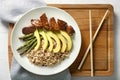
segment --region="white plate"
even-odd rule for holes
[[[13,53],[14,56],[17,61],[22,67],[31,72],[36,74],[43,75],[50,75],[58,73],[66,69],[74,62],[78,55],[81,47],[81,34],[77,24],[73,18],[68,13],[63,10],[53,7],[48,6],[46,7],[42,7],[31,10],[24,15],[19,20],[15,25],[11,36],[11,45]],[[49,20],[50,17],[55,17],[55,19],[60,19],[65,21],[70,25],[72,25],[75,31],[75,34],[73,40],[73,46],[70,56],[63,61],[59,64],[52,67],[45,67],[37,66],[33,64],[30,63],[26,56],[22,57],[19,54],[16,50],[17,48],[23,44],[18,38],[19,36],[23,35],[22,32],[22,28],[30,24],[30,20],[33,19],[39,18],[43,13],[47,13],[46,14]]]

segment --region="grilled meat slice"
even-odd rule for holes
[[[43,26],[45,29],[49,29],[49,23],[45,13],[41,15],[40,18],[41,21]]]
[[[37,28],[42,28],[43,27],[42,22],[38,19],[31,19],[31,24]]]
[[[60,30],[65,30],[67,26],[67,23],[65,21],[58,19],[57,22],[59,26]]]
[[[56,22],[54,17],[50,18],[50,30],[55,30],[56,31],[60,30],[58,25],[57,22]]]
[[[28,34],[33,33],[36,29],[37,28],[32,25],[31,25],[27,27],[24,27],[22,30],[23,35],[24,34]]]
[[[74,34],[72,33],[76,33],[75,32],[72,26],[68,26],[67,28],[66,26],[66,32],[71,36]]]

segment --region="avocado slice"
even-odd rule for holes
[[[56,43],[56,47],[54,49],[53,47],[53,52],[56,53],[58,53],[59,52],[61,48],[61,44],[59,39],[57,35],[51,31],[48,31],[47,33],[50,37],[54,39]]]
[[[44,44],[42,45],[44,52],[45,50],[48,46],[48,40],[45,32],[43,30],[38,33],[43,37],[44,41]]]
[[[65,51],[67,47],[66,40],[60,33],[56,33],[58,37],[61,41],[62,45],[61,46],[61,51],[62,53],[65,52]]]
[[[72,45],[73,45],[71,38],[67,33],[67,32],[60,30],[60,33],[66,38],[67,42],[67,49],[65,50],[70,51],[72,49]]]
[[[34,37],[35,36],[37,40],[37,44],[34,49],[36,52],[40,47],[40,36],[38,30],[36,29],[34,33]]]
[[[54,44],[53,46],[53,42],[51,38],[48,34],[46,34],[49,44],[49,45],[48,49],[51,53],[53,49]]]

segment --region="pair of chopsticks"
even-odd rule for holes
[[[106,11],[97,29],[92,39],[92,25],[91,14],[91,10],[89,10],[89,20],[90,34],[90,43],[85,53],[85,54],[82,59],[80,65],[79,63],[78,69],[82,69],[81,68],[88,54],[90,48],[91,50],[91,76],[94,76],[93,72],[94,74],[94,70],[93,65],[94,67],[93,62],[93,50],[92,45],[100,29],[102,25],[102,24],[107,16],[109,12],[109,10]]]

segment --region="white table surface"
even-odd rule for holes
[[[119,10],[120,6],[120,0],[43,0],[48,4],[112,4],[114,8],[114,14],[115,12],[114,19],[114,72],[112,76],[100,77],[92,77],[94,78],[88,77],[72,77],[72,80],[120,80],[120,59],[119,61],[120,57],[120,42],[119,44],[120,38],[120,8]],[[0,20],[0,46],[1,44],[0,49],[0,80],[10,80],[9,68],[8,67],[8,45],[7,47],[8,43],[8,27],[3,27],[4,24],[1,24],[5,22],[2,22]]]

